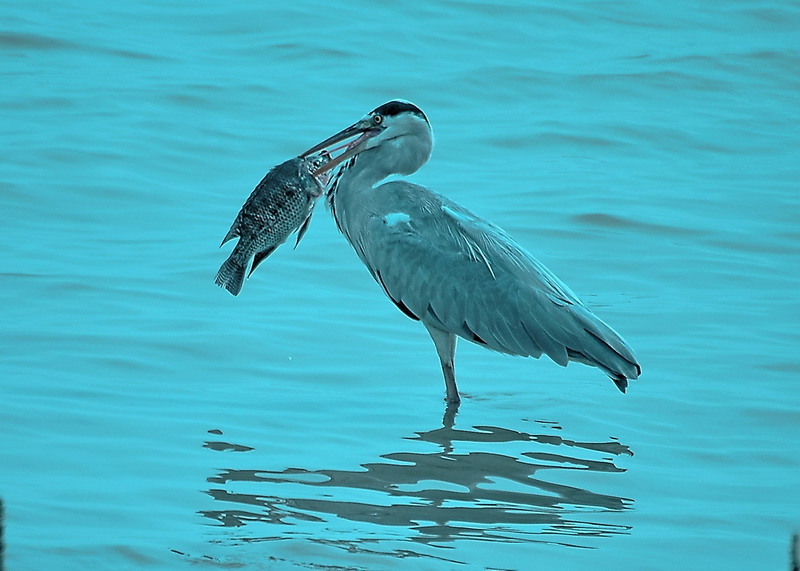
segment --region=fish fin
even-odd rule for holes
[[[253,273],[258,265],[272,253],[273,253],[278,246],[272,246],[255,254],[253,261],[248,277]]]
[[[296,242],[294,248],[296,249],[299,244],[300,240],[302,239],[306,232],[309,226],[313,214],[313,210],[307,217],[303,223],[298,231],[297,236]]]
[[[221,266],[215,278],[215,283],[235,296],[239,294],[243,286],[246,268],[241,262],[234,258],[233,253]]]
[[[230,229],[222,241],[220,247],[230,240],[234,238],[239,236],[238,228],[236,222]]]

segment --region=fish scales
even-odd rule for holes
[[[297,244],[307,229],[316,202],[328,181],[328,172],[316,178],[312,173],[331,159],[325,152],[304,158],[297,157],[284,162],[270,170],[252,192],[242,207],[222,244],[236,237],[240,238],[230,255],[220,268],[216,276],[215,283],[235,296],[240,293],[246,276],[252,274],[256,267],[290,236],[294,231],[298,231]]]

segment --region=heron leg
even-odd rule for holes
[[[442,421],[443,428],[450,430],[454,427],[456,416],[459,410],[460,402],[447,402]],[[452,441],[445,448],[446,453],[452,452]]]
[[[460,402],[455,376],[454,361],[457,337],[453,334],[425,324],[426,327],[435,345],[440,361],[444,377],[446,388],[446,402],[456,404]]]

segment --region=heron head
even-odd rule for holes
[[[392,100],[376,108],[355,123],[316,145],[300,156],[304,157],[344,141],[349,141],[336,149],[328,149],[331,153],[344,148],[343,152],[316,170],[316,175],[329,171],[350,158],[368,151],[375,151],[373,159],[382,162],[387,172],[405,175],[415,172],[429,159],[432,150],[433,136],[429,122],[422,110],[412,103],[402,100]]]

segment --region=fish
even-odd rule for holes
[[[297,231],[296,247],[306,232],[318,198],[322,195],[330,177],[328,172],[315,176],[314,172],[332,159],[326,151],[305,157],[295,157],[272,168],[254,189],[242,207],[220,246],[235,238],[239,238],[233,250],[216,274],[215,283],[236,297],[241,292],[244,282],[266,258],[288,239],[293,232]]]

